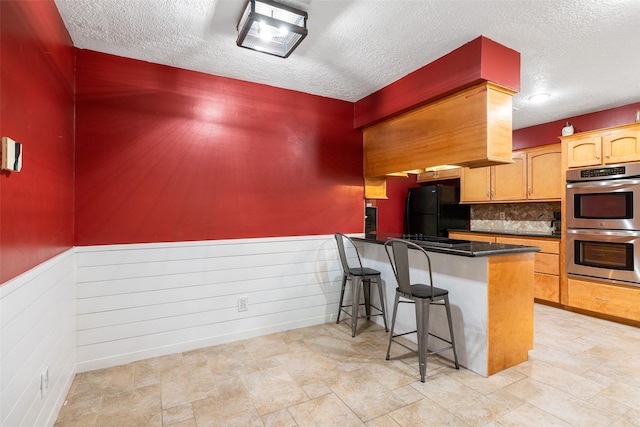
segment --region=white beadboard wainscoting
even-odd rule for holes
[[[123,364],[138,360],[335,320],[342,274],[333,235],[324,235],[189,242],[76,247],[77,277],[77,370],[81,372]],[[239,297],[248,297],[248,311],[238,311]]]
[[[76,306],[75,249],[70,249],[0,286],[0,427],[29,426],[49,426],[53,424],[69,390],[76,371]],[[48,390],[41,396],[41,374],[48,368]]]
[[[0,286],[0,427],[29,426],[53,426],[76,373],[119,365],[134,361],[331,321],[336,318],[342,273],[333,235],[324,235],[189,242],[74,247]],[[40,391],[41,375],[48,368],[49,388],[43,397]],[[239,297],[248,297],[248,311],[238,311]]]

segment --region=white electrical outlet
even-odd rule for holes
[[[248,296],[243,296],[238,298],[238,311],[248,311]]]
[[[40,384],[41,398],[44,398],[48,390],[49,384],[49,369],[47,366],[44,371],[41,374],[40,380],[41,378]]]
[[[500,212],[499,215],[500,220],[505,220],[505,212]]]

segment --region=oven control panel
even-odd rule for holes
[[[624,166],[618,166],[616,167],[612,167],[593,169],[585,169],[580,171],[580,178],[584,178],[601,177],[625,174],[626,172]]]
[[[635,179],[640,178],[640,162],[628,163],[578,169],[571,169],[566,172],[566,179],[568,183],[573,182],[589,181],[612,180],[635,178]]]

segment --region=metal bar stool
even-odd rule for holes
[[[366,317],[368,320],[372,316],[382,316],[384,321],[385,331],[389,330],[387,324],[384,302],[384,295],[380,272],[371,268],[363,267],[357,248],[351,238],[341,233],[335,233],[334,236],[336,240],[343,273],[339,308],[336,323],[340,323],[340,316],[342,312],[350,316],[352,320],[352,337],[355,337],[356,333],[359,308],[363,304],[365,307]],[[380,300],[380,307],[373,306],[371,303],[371,282],[376,281]],[[351,280],[352,284],[352,299],[351,304],[343,305],[346,284],[347,280]],[[360,287],[361,283],[364,291],[364,303],[360,304]],[[357,258],[357,265],[351,267],[348,260]],[[379,312],[372,315],[370,308],[373,308]],[[355,254],[355,256],[347,257],[347,250],[350,255]],[[350,307],[350,311],[346,309]]]
[[[453,349],[455,368],[459,370],[459,365],[454,338],[451,313],[448,296],[448,290],[434,287],[433,283],[430,258],[425,250],[417,244],[402,239],[389,239],[385,244],[385,249],[398,284],[396,289],[390,336],[386,357],[389,361],[391,344],[394,342],[412,351],[416,351],[401,342],[394,339],[408,334],[417,333],[419,366],[421,381],[425,383],[427,356]],[[409,264],[409,248],[416,249],[427,258],[429,284],[411,284]],[[450,340],[429,333],[429,311],[431,305],[444,306],[446,311],[450,336]],[[399,303],[411,303],[415,305],[416,330],[394,335],[396,316]],[[433,351],[429,351],[427,345],[429,335],[449,344],[449,345]],[[392,248],[393,260],[389,249]]]

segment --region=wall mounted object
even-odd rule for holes
[[[17,172],[21,171],[22,165],[22,144],[13,140],[8,137],[2,137],[2,162],[0,165],[0,169],[5,170]]]

